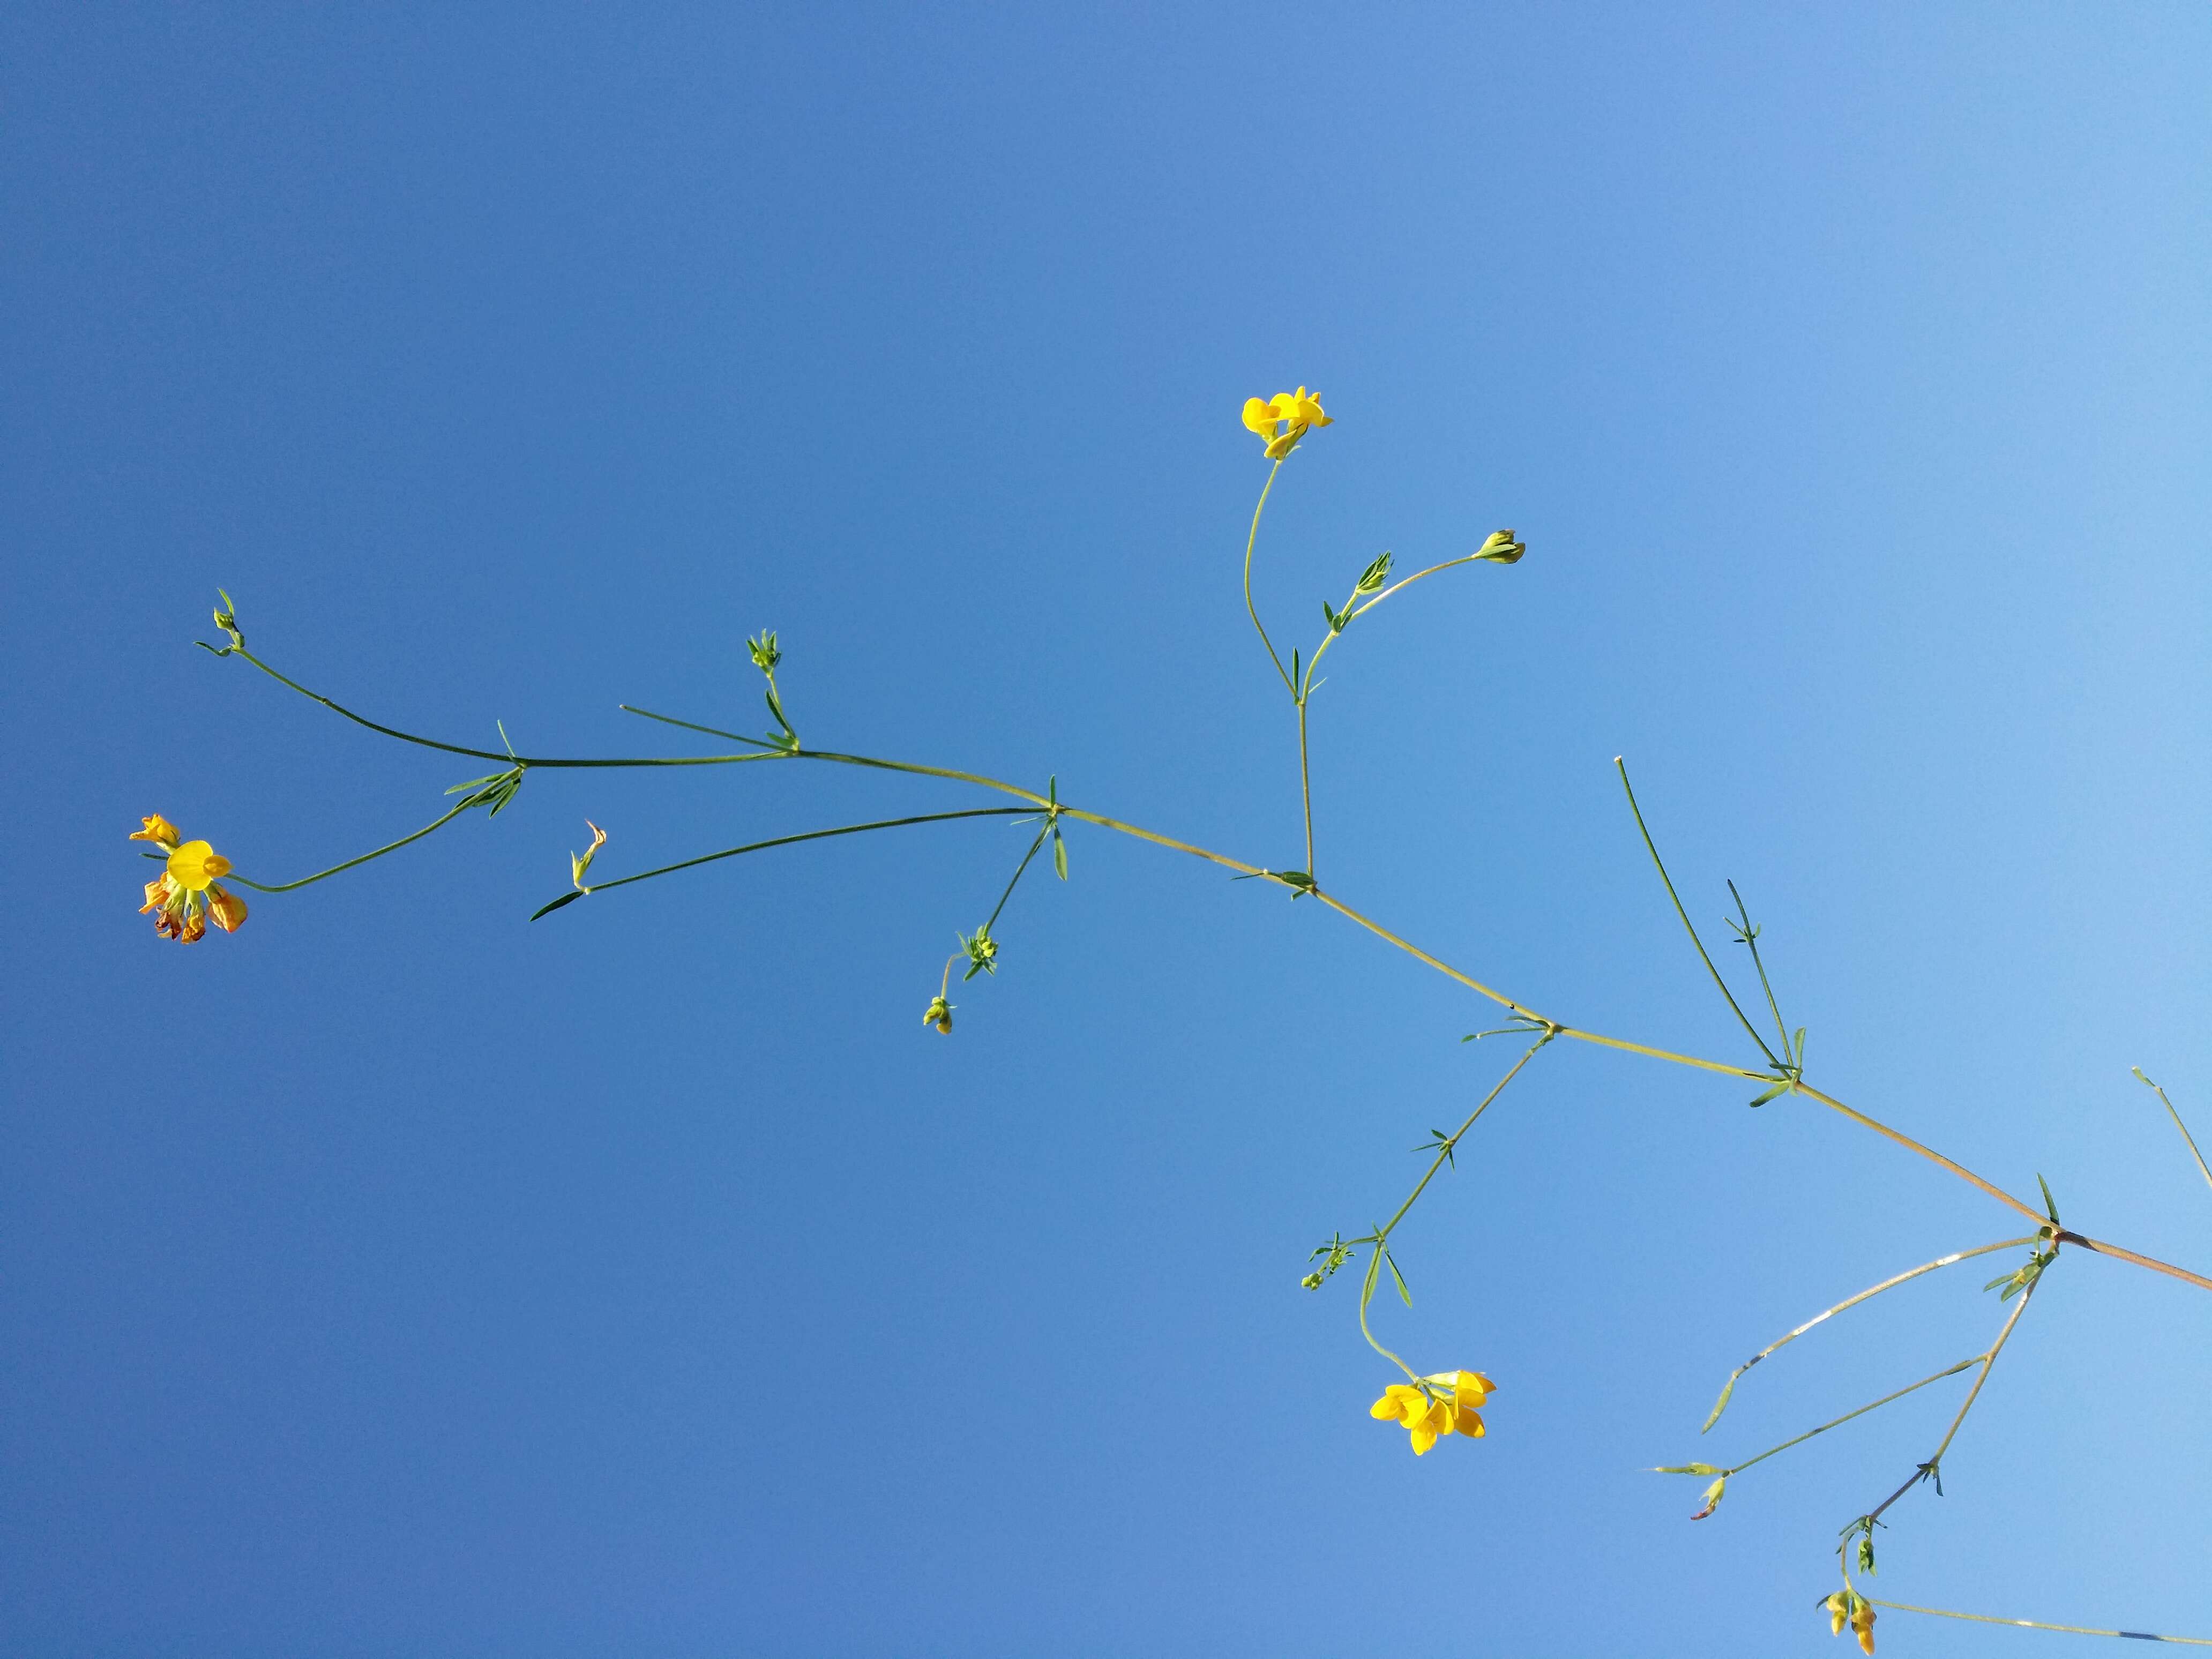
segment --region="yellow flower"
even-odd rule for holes
[[[170,879],[180,888],[193,892],[205,891],[214,880],[231,871],[231,861],[214,851],[210,843],[203,840],[185,842],[174,848],[167,859],[167,872]]]
[[[925,1024],[933,1024],[940,1033],[949,1035],[952,1029],[952,1018],[953,1007],[943,994],[933,999],[925,1012]]]
[[[1871,1656],[1875,1651],[1873,1632],[1876,1614],[1873,1605],[1854,1590],[1846,1589],[1830,1595],[1821,1605],[1831,1617],[1831,1635],[1840,1634],[1847,1624],[1852,1628],[1863,1652]]]
[[[157,815],[143,819],[145,828],[128,838],[153,841],[168,851],[162,876],[145,884],[142,914],[156,913],[156,933],[185,944],[204,938],[210,921],[225,932],[234,932],[245,921],[248,908],[240,898],[214,884],[234,867],[228,860],[216,852],[206,841],[180,842],[175,827]]]
[[[1422,1386],[1391,1383],[1370,1408],[1370,1416],[1378,1420],[1396,1421],[1407,1429],[1414,1454],[1424,1455],[1443,1435],[1456,1432],[1471,1438],[1482,1438],[1486,1431],[1478,1409],[1495,1387],[1488,1378],[1480,1374],[1463,1370],[1438,1374],[1422,1379]]]
[[[1243,423],[1265,441],[1265,453],[1270,459],[1279,460],[1291,451],[1310,428],[1334,423],[1323,410],[1316,397],[1302,386],[1294,392],[1277,394],[1273,399],[1248,398],[1243,409]]]

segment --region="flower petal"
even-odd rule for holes
[[[235,932],[247,917],[247,906],[239,896],[218,886],[211,886],[209,890],[208,914],[215,925],[227,933]]]
[[[1243,422],[1253,431],[1270,439],[1273,436],[1277,419],[1269,403],[1259,398],[1251,398],[1247,400],[1243,408]]]
[[[167,874],[179,886],[189,891],[203,891],[213,880],[230,872],[230,861],[216,853],[209,842],[200,840],[183,843],[170,853],[167,866]]]

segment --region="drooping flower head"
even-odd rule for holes
[[[1279,460],[1288,454],[1310,428],[1333,424],[1316,397],[1302,386],[1294,392],[1277,394],[1273,399],[1249,398],[1243,408],[1243,424],[1264,440],[1267,459]]]
[[[1873,1605],[1854,1590],[1847,1589],[1831,1594],[1821,1605],[1831,1617],[1831,1635],[1841,1634],[1847,1623],[1852,1630],[1864,1654],[1870,1656],[1875,1652],[1873,1628],[1876,1615]]]
[[[1370,1416],[1378,1420],[1396,1422],[1408,1430],[1412,1449],[1417,1455],[1425,1454],[1442,1436],[1455,1432],[1472,1438],[1483,1437],[1486,1432],[1479,1409],[1496,1386],[1482,1374],[1462,1370],[1437,1374],[1422,1379],[1420,1385],[1391,1383],[1370,1408]]]
[[[185,944],[204,938],[210,921],[224,932],[234,932],[246,919],[247,908],[243,900],[215,883],[234,867],[204,840],[182,842],[176,828],[159,814],[144,817],[143,829],[127,838],[152,842],[167,854],[162,876],[145,884],[142,914],[156,913],[156,933]]]

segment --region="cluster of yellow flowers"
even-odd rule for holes
[[[1315,396],[1302,386],[1295,392],[1278,394],[1271,399],[1249,398],[1243,409],[1243,423],[1265,441],[1267,459],[1279,460],[1288,454],[1310,428],[1333,424]]]
[[[1482,1438],[1486,1431],[1478,1409],[1496,1387],[1487,1376],[1462,1370],[1425,1377],[1419,1385],[1390,1384],[1370,1408],[1370,1416],[1378,1420],[1397,1422],[1409,1431],[1412,1449],[1417,1455],[1425,1454],[1442,1435],[1455,1432],[1472,1438]]]
[[[1847,1589],[1830,1595],[1822,1604],[1832,1619],[1832,1635],[1840,1634],[1848,1622],[1864,1654],[1870,1656],[1875,1652],[1873,1628],[1876,1615],[1873,1605],[1855,1591]]]
[[[142,829],[127,838],[154,842],[168,854],[163,875],[145,885],[142,914],[158,911],[155,926],[158,934],[186,944],[204,938],[209,921],[225,932],[234,932],[246,919],[247,907],[241,899],[214,883],[233,869],[230,861],[215,851],[205,840],[182,842],[176,828],[159,814],[143,817]]]

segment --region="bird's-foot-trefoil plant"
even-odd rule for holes
[[[1413,1294],[1393,1249],[1394,1235],[1490,1107],[1540,1054],[1560,1041],[1599,1046],[1752,1085],[1754,1109],[1798,1099],[1828,1111],[1936,1166],[2029,1224],[2030,1232],[1963,1249],[1899,1273],[1834,1304],[1761,1349],[1729,1374],[1701,1432],[1715,1428],[1747,1372],[1825,1322],[1913,1279],[1972,1258],[2024,1248],[2029,1254],[1990,1283],[2003,1314],[1994,1335],[1979,1352],[1753,1455],[1729,1462],[1692,1462],[1660,1468],[1705,1480],[1694,1520],[1714,1516],[1733,1480],[1778,1455],[1916,1392],[1970,1371],[1973,1378],[1942,1439],[1893,1491],[1843,1527],[1836,1550],[1842,1585],[1818,1601],[1836,1634],[1848,1628],[1871,1654],[1876,1607],[2085,1634],[2141,1635],[1973,1614],[1878,1600],[1859,1587],[1875,1570],[1875,1534],[1898,1501],[1923,1484],[1941,1493],[1945,1459],[2011,1336],[2067,1246],[2211,1291],[2212,1278],[2066,1228],[2046,1182],[2035,1206],[1808,1082],[1806,1030],[1785,1020],[1750,910],[1732,881],[1727,929],[1751,966],[1771,1030],[1746,1010],[1690,917],[1620,760],[1615,761],[1630,815],[1698,959],[1750,1043],[1741,1059],[1702,1058],[1577,1027],[1533,1009],[1413,943],[1321,884],[1313,831],[1310,716],[1322,660],[1352,626],[1394,596],[1447,569],[1519,562],[1527,547],[1511,529],[1492,531],[1465,552],[1400,577],[1388,550],[1362,566],[1341,605],[1323,599],[1322,636],[1283,655],[1261,618],[1252,586],[1259,532],[1275,478],[1310,434],[1333,423],[1316,395],[1304,389],[1244,404],[1243,423],[1261,440],[1269,465],[1249,529],[1241,577],[1248,617],[1291,703],[1297,744],[1304,863],[1294,869],[1251,862],[1061,800],[1055,777],[1042,791],[982,774],[803,744],[777,678],[785,657],[773,630],[746,641],[774,728],[756,737],[624,704],[624,713],[718,741],[712,752],[668,757],[593,757],[517,754],[501,727],[501,750],[446,742],[386,726],[293,680],[252,651],[227,592],[213,616],[225,644],[198,643],[217,658],[239,659],[347,720],[398,742],[495,767],[446,791],[459,799],[429,823],[394,841],[290,882],[251,880],[204,840],[189,840],[157,812],[132,834],[164,867],[143,890],[160,935],[185,944],[243,926],[246,905],[220,880],[265,895],[287,894],[398,851],[479,808],[495,818],[534,772],[815,763],[924,776],[1009,801],[844,824],[729,847],[603,880],[588,880],[611,838],[593,822],[586,849],[570,855],[569,887],[535,912],[533,921],[582,899],[716,862],[801,842],[957,821],[1017,818],[1037,827],[990,911],[971,932],[959,932],[922,1018],[942,1035],[953,1031],[952,969],[964,963],[963,984],[998,974],[1003,945],[998,928],[1023,878],[1048,844],[1055,876],[1068,878],[1067,828],[1077,825],[1132,837],[1310,899],[1505,1012],[1503,1024],[1462,1040],[1511,1036],[1524,1045],[1455,1130],[1435,1128],[1416,1150],[1431,1155],[1426,1170],[1389,1218],[1347,1239],[1339,1230],[1313,1250],[1301,1285],[1318,1292],[1348,1266],[1363,1267],[1354,1316],[1363,1339],[1393,1370],[1370,1415],[1404,1428],[1417,1455],[1447,1437],[1484,1437],[1482,1407],[1497,1387],[1486,1374],[1461,1368],[1423,1372],[1376,1338],[1369,1316],[1383,1272],[1408,1309]],[[2136,1072],[2164,1103],[2210,1185],[2212,1174],[2165,1091]],[[2212,1639],[2169,1637],[2157,1639],[2212,1646]]]

